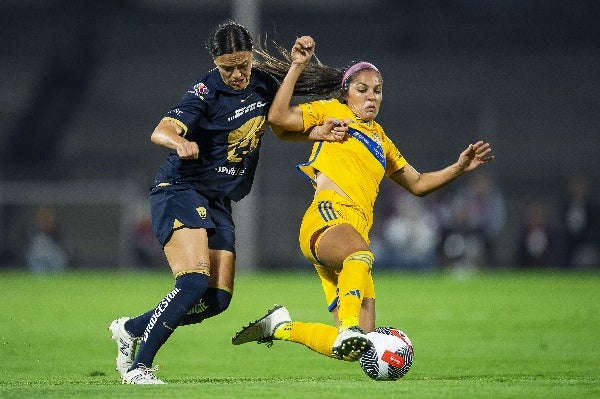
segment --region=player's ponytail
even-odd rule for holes
[[[325,97],[338,96],[342,85],[343,69],[329,66],[321,63],[315,55],[312,60],[308,63],[296,83],[294,90],[293,95],[297,96],[318,97]],[[277,42],[273,41],[273,45],[277,50],[280,56],[275,56],[268,51],[266,45],[258,45],[255,52],[258,56],[255,62],[256,67],[273,75],[278,81],[282,82],[291,65],[291,59],[290,52]]]

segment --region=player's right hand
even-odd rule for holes
[[[199,148],[197,143],[192,141],[186,141],[178,144],[176,149],[178,156],[182,159],[198,159],[199,153]]]

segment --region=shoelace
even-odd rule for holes
[[[158,365],[155,366],[150,368],[144,365],[140,364],[138,368],[139,369],[141,370],[143,374],[138,374],[135,378],[136,381],[142,378],[148,377],[153,380],[158,380],[158,379],[154,374],[154,372],[159,370],[160,366]]]
[[[272,347],[274,339],[274,334],[276,329],[285,324],[290,323],[289,321],[283,321],[276,325],[274,329],[273,330],[273,335],[266,337],[259,338],[257,341],[258,344],[266,344],[267,349],[268,348]]]

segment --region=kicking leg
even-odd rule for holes
[[[209,256],[207,235],[205,229],[193,229],[183,228],[174,231],[171,238],[165,246],[165,253],[174,275],[176,283],[174,289],[165,296],[158,304],[154,310],[140,340],[139,350],[135,357],[129,370],[123,377],[123,382],[135,384],[163,383],[152,374],[151,366],[158,351],[177,327],[188,311],[206,291],[210,273]]]

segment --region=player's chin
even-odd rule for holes
[[[367,108],[364,113],[364,116],[361,118],[365,121],[369,122],[373,120],[377,117],[378,113],[378,109],[372,108]]]
[[[241,90],[245,89],[248,84],[248,80],[236,80],[234,81],[230,81],[229,84],[230,87],[235,90]]]

